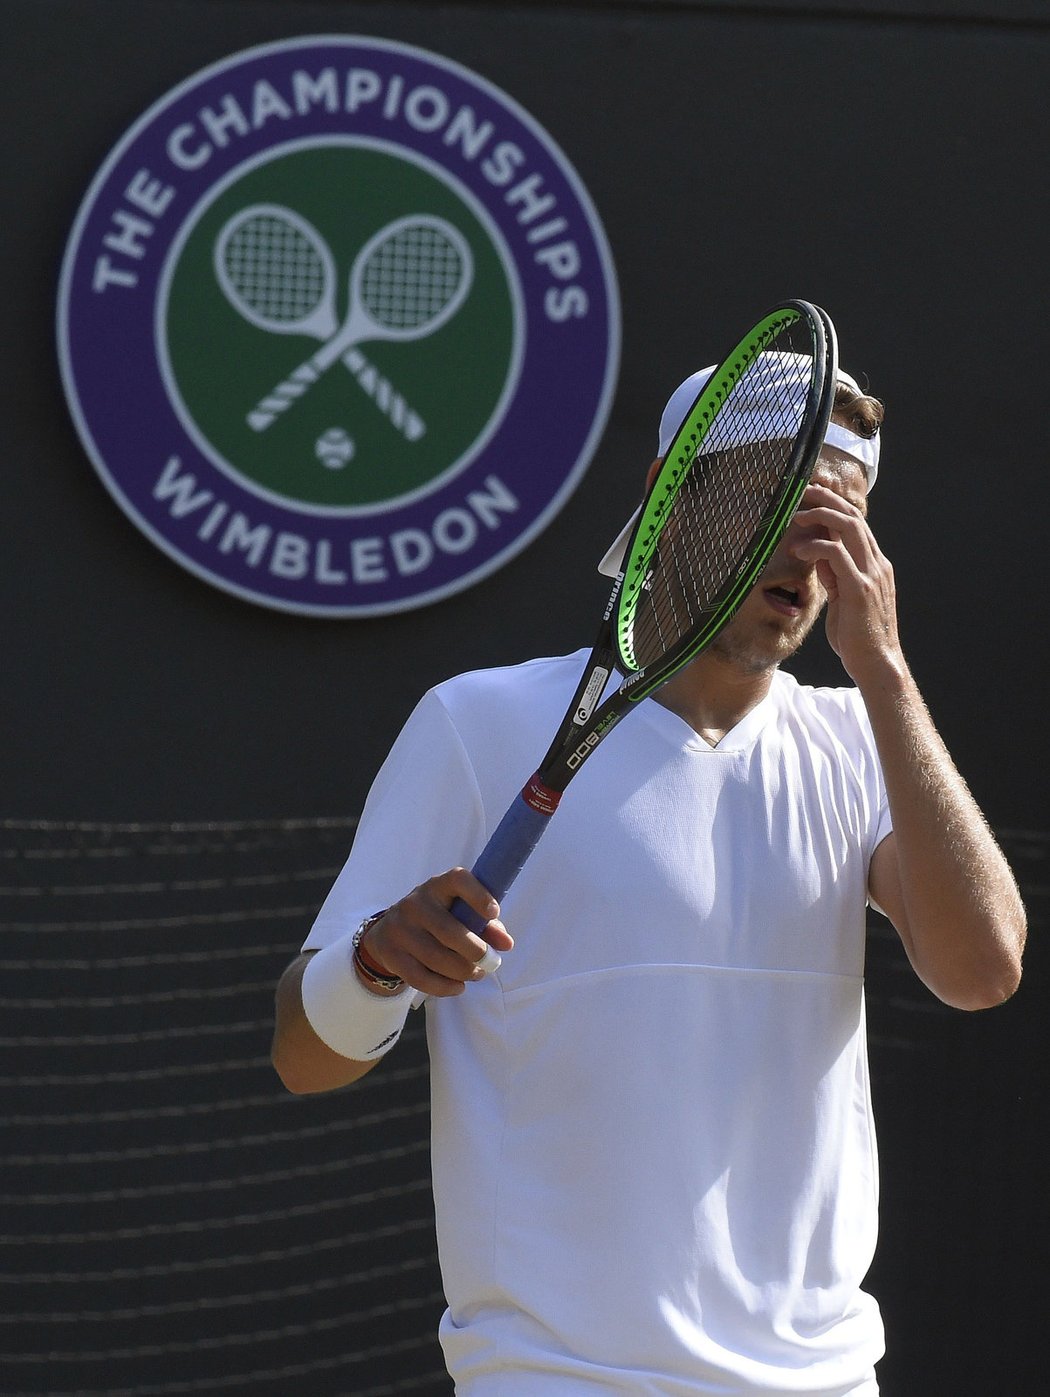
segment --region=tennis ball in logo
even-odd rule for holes
[[[326,467],[333,470],[343,468],[353,459],[355,452],[355,443],[346,431],[341,428],[329,428],[319,437],[315,446],[315,453],[319,461]]]

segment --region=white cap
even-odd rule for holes
[[[705,443],[710,449],[725,449],[746,440],[756,440],[752,424],[755,407],[761,404],[764,415],[763,436],[793,436],[798,428],[801,409],[793,408],[791,395],[784,392],[784,363],[768,362],[765,371],[749,377],[750,390],[738,413],[720,413]],[[687,377],[671,395],[661,415],[657,456],[666,455],[683,421],[717,367],[712,365]],[[876,479],[880,454],[880,434],[865,438],[834,422],[830,422],[825,437],[825,443],[860,464],[865,472],[869,493]],[[618,575],[629,540],[640,510],[639,506],[617,537],[599,564],[599,573],[612,578]],[[836,378],[859,394],[862,390],[851,376],[840,368]],[[791,356],[775,351],[759,357],[767,361],[781,361]]]

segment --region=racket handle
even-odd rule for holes
[[[546,828],[557,804],[558,795],[537,784],[538,778],[534,777],[516,798],[497,827],[472,869],[474,875],[498,901],[504,896],[525,864]],[[452,913],[470,930],[481,936],[488,921],[459,898],[451,906]],[[490,947],[478,965],[487,975],[498,968],[502,958]],[[411,1007],[418,1008],[428,996],[418,991]]]
[[[553,813],[553,808],[542,810],[528,800],[524,791],[514,800],[473,866],[473,874],[490,892],[497,901],[502,899],[524,866],[546,828]],[[481,921],[482,928],[486,923],[471,911],[471,916]]]

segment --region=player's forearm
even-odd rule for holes
[[[317,1035],[306,1016],[302,1001],[301,981],[310,956],[302,955],[288,967],[279,983],[276,996],[275,1027],[271,1052],[272,1064],[285,1086],[296,1095],[330,1091],[353,1083],[371,1070],[378,1060],[355,1061],[336,1053]]]
[[[960,1008],[988,1007],[1010,996],[1019,983],[1026,926],[1025,912],[1012,874],[985,820],[938,733],[911,674],[901,659],[861,686],[885,774],[894,831],[898,893],[894,919],[918,973],[937,996]]]

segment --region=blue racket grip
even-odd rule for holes
[[[541,811],[528,804],[520,793],[506,813],[473,866],[472,873],[498,901],[505,895],[528,859],[548,824],[552,812]],[[451,911],[471,930],[480,935],[487,921],[458,898]]]
[[[527,801],[524,792],[517,796],[471,869],[474,875],[498,902],[509,889],[531,854],[548,824],[556,804],[556,798],[546,810]],[[482,937],[487,920],[461,899],[456,899],[450,909],[461,923],[476,934]],[[499,955],[490,947],[479,965],[487,974],[496,971],[501,963]],[[414,998],[413,1007],[418,1007],[427,997],[420,992]],[[529,792],[534,783],[524,789]]]

